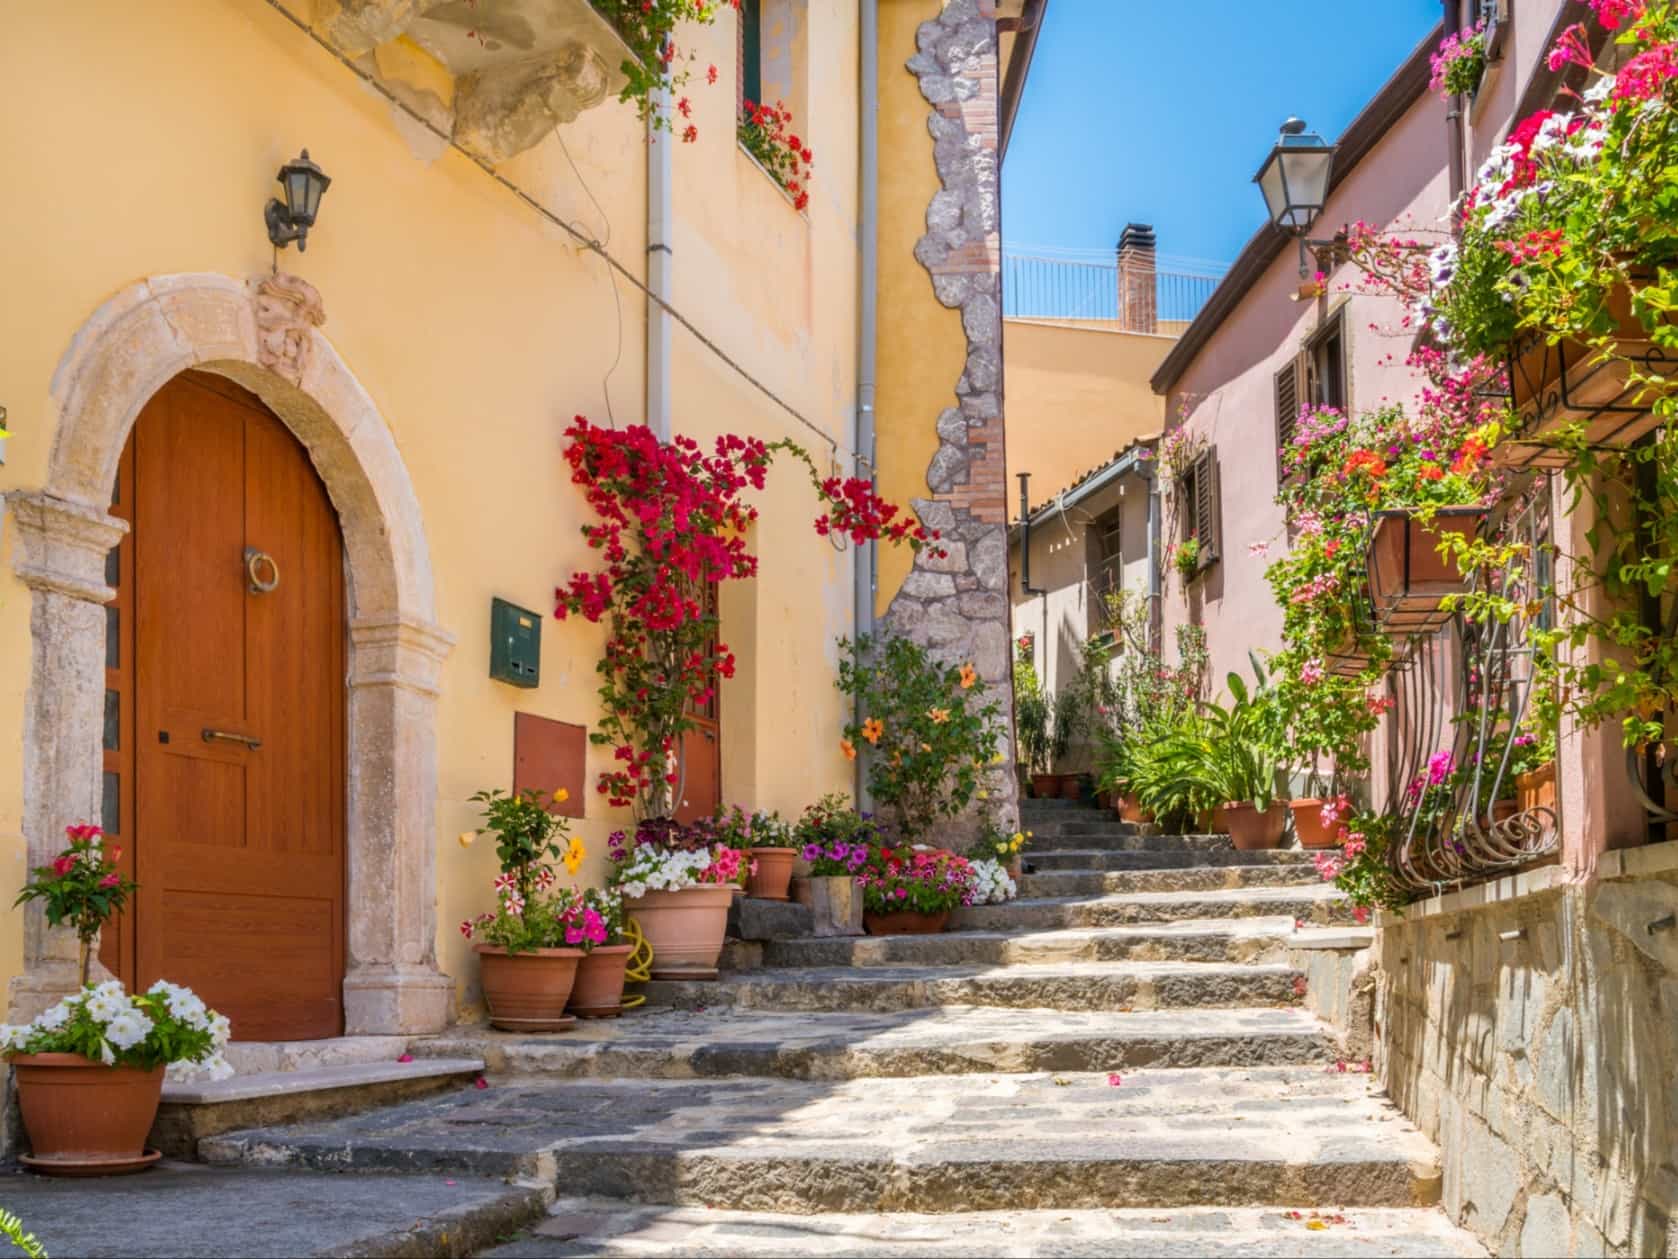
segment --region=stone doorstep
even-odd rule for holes
[[[1310,927],[1293,930],[1288,936],[1286,942],[1289,949],[1312,950],[1360,951],[1373,945],[1375,931],[1374,927]]]
[[[149,1143],[169,1157],[193,1159],[202,1138],[257,1124],[289,1123],[323,1115],[348,1115],[437,1092],[462,1084],[484,1072],[484,1061],[479,1057],[419,1058],[407,1063],[349,1064],[233,1076],[223,1081],[166,1082]]]

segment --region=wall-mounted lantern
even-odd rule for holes
[[[1326,204],[1336,147],[1311,130],[1298,118],[1289,118],[1281,127],[1280,135],[1254,179],[1263,194],[1272,225],[1300,239],[1300,275],[1308,275],[1307,250],[1340,248],[1344,240],[1307,240],[1305,235]]]
[[[314,226],[321,197],[332,180],[309,157],[305,148],[299,157],[282,166],[276,176],[284,191],[284,201],[274,197],[267,204],[264,215],[270,241],[278,249],[296,240],[300,252],[305,250],[308,230]]]

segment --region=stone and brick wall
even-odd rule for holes
[[[1664,924],[1678,907],[1678,843],[1607,854],[1599,881],[1567,886],[1559,868],[1539,870],[1422,903],[1384,921],[1377,945],[1377,1070],[1396,1104],[1442,1148],[1444,1208],[1502,1256],[1678,1256],[1678,928]]]
[[[941,660],[971,660],[985,683],[1006,696],[1008,728],[1012,728],[1002,383],[998,126],[998,52],[994,0],[949,0],[938,17],[918,26],[916,54],[906,62],[931,108],[927,124],[940,185],[926,212],[926,233],[915,246],[914,256],[928,272],[938,302],[960,312],[967,353],[954,382],[954,405],[925,420],[936,425],[939,445],[925,474],[930,497],[911,500],[924,526],[941,531],[948,554],[941,559],[923,551],[886,611],[886,629],[931,647]],[[1017,787],[1010,773],[999,784],[1011,813]]]

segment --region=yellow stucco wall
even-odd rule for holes
[[[577,533],[585,510],[561,460],[561,429],[574,413],[627,425],[644,419],[644,300],[593,256],[393,108],[261,0],[134,5],[95,1],[19,8],[0,49],[9,105],[0,117],[0,152],[29,178],[11,195],[0,245],[0,395],[15,434],[6,447],[0,491],[41,485],[52,439],[48,381],[75,333],[105,299],[145,276],[210,271],[241,279],[267,271],[272,257],[261,219],[277,167],[304,145],[333,178],[306,255],[287,250],[280,261],[321,291],[328,337],[389,424],[419,501],[436,577],[438,620],[459,639],[444,669],[439,711],[438,902],[440,963],[463,995],[477,970],[453,924],[488,906],[493,846],[458,847],[454,836],[477,821],[470,793],[510,782],[514,711],[593,724],[599,628],[545,620],[541,689],[519,692],[487,678],[489,600],[496,595],[548,614],[555,584],[592,558]],[[718,86],[691,85],[700,140],[675,146],[675,304],[770,388],[825,430],[844,438],[855,388],[856,16],[847,0],[807,0],[811,116],[801,121],[817,155],[815,195],[804,217],[737,147],[733,132],[733,11],[697,35],[698,64],[722,69]],[[832,686],[833,636],[849,628],[852,560],[812,534],[817,502],[799,470],[785,463],[759,498],[761,575],[726,592],[723,634],[741,655],[739,679],[723,685],[725,796],[793,813],[823,791],[847,788],[850,768],[834,747],[841,698]],[[500,168],[541,202],[603,240],[638,275],[645,260],[645,139],[631,107],[607,102]],[[677,328],[673,358],[676,429],[704,440],[726,430],[821,443]],[[0,731],[20,731],[30,662],[29,593],[11,574],[12,538],[0,523]],[[20,771],[15,758],[0,773],[0,907],[24,877]],[[590,795],[584,880],[599,880],[607,833],[629,820]],[[0,908],[0,981],[20,968],[21,914]],[[590,780],[610,754],[593,749]]]
[[[1149,378],[1174,343],[1174,338],[1011,319],[1004,323],[1004,343],[1008,428],[1007,461],[1010,490],[1017,488],[1016,473],[1029,472],[1032,505],[1044,502],[1082,474],[1105,463],[1135,439],[1162,431],[1165,405],[1149,386]],[[1010,500],[1010,516],[1017,514],[1017,501]]]
[[[935,423],[940,410],[956,405],[955,387],[967,356],[959,312],[937,302],[928,273],[913,257],[914,246],[926,230],[926,211],[940,185],[927,126],[930,108],[904,63],[916,53],[916,27],[941,12],[940,0],[881,0],[879,7],[879,298],[876,423],[881,494],[895,504],[930,495],[924,475],[938,444]],[[883,612],[909,572],[911,557],[907,550],[880,547],[876,612]]]

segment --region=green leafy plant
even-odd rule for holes
[[[501,870],[493,885],[497,900],[496,910],[461,922],[461,934],[514,953],[575,946],[584,908],[579,892],[559,888],[553,862],[561,862],[573,877],[587,854],[581,837],[566,838],[569,822],[551,808],[569,798],[564,788],[547,795],[527,788],[511,795],[497,788],[476,792],[470,799],[482,806],[486,829],[494,836]],[[598,934],[591,926],[586,935]]]
[[[103,924],[122,909],[138,885],[123,876],[118,869],[121,847],[109,844],[102,830],[93,824],[68,825],[65,831],[70,845],[50,863],[35,868],[14,902],[14,906],[40,900],[49,926],[70,925],[79,941],[79,983],[88,984],[91,961]]]
[[[860,718],[845,725],[845,736],[852,746],[864,741],[872,747],[866,771],[873,798],[892,810],[906,838],[912,841],[925,834],[938,820],[960,815],[976,797],[996,763],[1003,734],[1000,702],[990,697],[971,664],[947,665],[936,662],[925,648],[904,638],[877,639],[864,635],[855,642],[842,638],[838,688],[853,699]]]
[[[1052,738],[1053,714],[1051,702],[1041,685],[1031,657],[1032,648],[1030,636],[1020,638],[1013,666],[1013,677],[1015,700],[1015,726],[1020,756],[1029,772],[1043,773],[1048,771],[1053,747]]]
[[[1065,761],[1076,738],[1088,727],[1088,717],[1086,697],[1081,688],[1075,683],[1055,692],[1052,703],[1051,757],[1054,764],[1059,765]]]
[[[1192,534],[1177,545],[1172,559],[1180,578],[1185,585],[1196,577],[1201,569],[1202,554],[1200,541],[1198,537]]]
[[[633,53],[619,65],[627,80],[618,99],[634,103],[642,120],[661,130],[674,132],[679,124],[683,141],[691,142],[697,138],[697,128],[686,120],[691,116],[691,103],[679,92],[692,78],[694,54],[676,43],[676,32],[683,22],[711,25],[724,2],[739,10],[739,0],[589,0],[614,27]],[[654,110],[653,93],[662,91],[671,103],[675,116]],[[715,65],[707,67],[706,83],[714,84],[719,76]]]
[[[26,1232],[19,1217],[6,1209],[0,1207],[0,1236],[4,1237],[28,1259],[49,1259],[44,1245],[31,1233]]]

